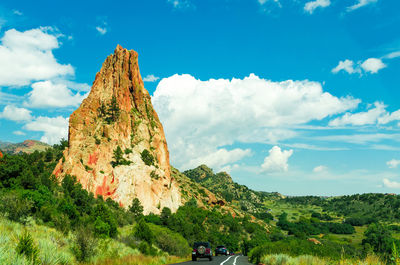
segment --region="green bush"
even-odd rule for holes
[[[153,224],[149,224],[150,229],[155,236],[155,242],[158,247],[162,250],[169,253],[171,255],[183,257],[187,256],[190,252],[189,244],[188,244],[187,240],[183,238],[180,234],[176,233],[165,227],[158,226]]]
[[[75,237],[72,248],[71,250],[78,261],[83,262],[88,262],[96,253],[97,240],[93,237],[90,231],[82,228],[79,228],[75,233]]]
[[[134,235],[137,239],[145,241],[151,245],[154,241],[155,236],[154,235],[149,226],[144,220],[145,219],[141,218],[136,226],[135,225]]]
[[[16,250],[17,254],[25,256],[27,260],[28,260],[33,264],[40,264],[39,257],[39,251],[36,245],[34,244],[32,236],[26,231],[19,237],[18,245],[17,243]]]
[[[144,163],[148,166],[154,165],[154,160],[155,162],[154,156],[146,149],[144,149],[141,153],[141,157]]]

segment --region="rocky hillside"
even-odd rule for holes
[[[182,173],[195,182],[200,184],[221,198],[229,204],[234,206],[235,205],[242,210],[246,212],[255,213],[260,212],[264,210],[264,201],[268,199],[279,199],[283,196],[278,193],[260,192],[251,190],[247,186],[238,184],[233,181],[230,175],[225,172],[214,173],[212,169],[208,168],[205,164],[193,169],[185,171]]]
[[[3,152],[11,154],[28,153],[32,153],[35,151],[44,151],[51,146],[47,144],[36,140],[25,140],[24,142],[20,143],[13,143],[1,142],[0,147]]]
[[[69,120],[69,145],[54,171],[55,176],[62,179],[66,174],[75,175],[84,188],[105,198],[111,198],[124,207],[128,207],[136,196],[141,201],[145,213],[159,213],[163,207],[168,207],[174,212],[181,204],[181,199],[178,184],[172,176],[169,161],[169,153],[162,125],[152,105],[150,96],[144,85],[139,71],[138,54],[134,51],[125,49],[118,45],[113,54],[107,57],[101,69],[97,74],[89,95],[77,110],[72,113]]]

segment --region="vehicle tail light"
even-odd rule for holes
[[[196,252],[197,250],[198,249],[193,249],[193,252]]]
[[[212,249],[207,248],[205,252],[206,254],[210,254],[211,250]]]

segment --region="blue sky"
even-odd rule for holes
[[[129,1],[111,3],[104,1],[70,1],[63,3],[51,1],[5,1],[0,4],[0,140],[15,142],[32,139],[54,143],[67,134],[68,117],[83,99],[107,55],[111,54],[118,44],[138,52],[141,73],[145,80],[145,86],[153,96],[153,103],[165,128],[172,164],[182,170],[206,163],[214,169],[229,171],[235,181],[257,190],[275,191],[293,195],[335,195],[368,192],[400,192],[400,103],[398,99],[400,95],[400,2],[393,0],[170,0]]]

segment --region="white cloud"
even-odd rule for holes
[[[351,60],[346,59],[345,61],[340,61],[338,65],[334,68],[332,70],[333,73],[337,73],[342,70],[343,70],[350,74],[356,73],[360,73],[361,72],[359,68],[357,66],[355,69],[354,64],[355,63]]]
[[[355,10],[359,8],[367,5],[370,4],[377,2],[379,0],[357,0],[357,4],[356,2],[354,5],[347,7],[347,11],[349,12]]]
[[[397,168],[398,166],[399,164],[400,166],[400,160],[393,159],[389,161],[388,160],[386,164],[387,164],[389,168]]]
[[[56,84],[51,81],[44,81],[40,82],[37,82],[31,85],[33,89],[28,95],[28,101],[23,103],[27,106],[39,108],[56,107],[78,106],[87,95],[78,93],[74,94],[65,84]]]
[[[366,60],[361,64],[361,67],[364,71],[369,72],[373,74],[386,67],[386,66],[382,61],[381,59],[375,58],[370,58]]]
[[[313,170],[314,173],[322,173],[327,171],[329,169],[325,166],[322,165],[315,167]]]
[[[289,127],[307,123],[314,120],[320,120],[332,115],[342,113],[356,107],[360,101],[352,98],[338,98],[328,93],[323,91],[320,83],[307,81],[294,81],[274,82],[259,78],[253,74],[243,79],[211,79],[207,81],[198,80],[189,75],[176,75],[160,80],[152,99],[153,104],[164,126],[171,154],[172,163],[180,167],[192,160],[201,157],[205,157],[237,142],[246,143],[265,143],[274,144],[281,140],[296,137],[296,132]]]
[[[251,150],[249,149],[244,150],[239,148],[228,151],[228,150],[224,149],[220,149],[213,153],[208,154],[204,156],[192,159],[181,167],[186,168],[184,169],[194,168],[202,164],[205,164],[210,167],[215,168],[217,172],[223,169],[220,169],[224,167],[226,168],[228,164],[230,164],[242,159],[243,158],[251,155]]]
[[[24,127],[26,130],[42,132],[45,134],[41,137],[40,141],[50,144],[54,144],[59,143],[61,138],[67,139],[68,133],[68,119],[61,116],[55,117],[53,118],[40,116],[33,121],[28,123]]]
[[[375,102],[374,107],[369,110],[365,112],[360,112],[352,114],[353,113],[346,113],[341,117],[339,117],[329,122],[329,126],[338,126],[353,125],[358,126],[378,124],[387,124],[393,121],[400,120],[400,110],[390,113],[386,111],[386,107],[383,103],[379,102]]]
[[[375,58],[369,58],[362,62],[363,63],[359,62],[356,64],[351,60],[347,59],[344,61],[340,61],[338,65],[334,68],[332,69],[332,73],[337,73],[342,70],[350,74],[354,74],[356,73],[361,74],[362,72],[363,71],[367,73],[375,74],[376,73],[380,70],[386,67],[386,66],[382,61],[381,59]]]
[[[13,134],[21,136],[25,135],[27,134],[21,131],[17,130],[18,131],[13,131]]]
[[[392,52],[384,56],[383,58],[392,59],[399,57],[400,57],[400,51],[394,51],[396,52]]]
[[[31,111],[27,109],[23,108],[19,108],[12,105],[7,105],[0,114],[0,118],[6,119],[14,121],[28,121],[32,120]]]
[[[288,171],[288,166],[289,168],[288,161],[289,157],[293,154],[293,150],[287,150],[281,151],[281,148],[277,146],[273,146],[269,151],[269,156],[265,157],[263,164],[261,166],[263,172],[277,172]]]
[[[321,7],[319,8],[324,8],[330,6],[331,3],[330,0],[314,0],[316,1],[311,1],[306,3],[304,7],[304,10],[309,13],[312,14],[316,8]]]
[[[49,34],[53,30],[48,27],[42,27],[37,29],[33,29],[22,32],[13,29],[6,31],[4,35],[1,39],[0,52],[0,86],[23,86],[28,85],[33,81],[49,79],[74,75],[74,70],[71,65],[59,64],[51,51],[59,47],[58,39],[59,34]]]
[[[384,177],[383,182],[385,187],[398,189],[399,187],[400,189],[400,183],[395,181],[390,181],[389,179],[385,178]]]
[[[337,118],[329,122],[330,127],[331,126],[335,126],[354,125],[360,126],[361,125],[369,125],[374,124],[379,120],[377,119],[386,113],[385,107],[384,103],[376,102],[374,103],[375,107],[371,109],[366,112],[361,112],[353,114],[349,113],[345,113],[342,117]]]
[[[106,27],[98,26],[97,25],[96,29],[101,35],[105,35],[107,32],[107,28]]]
[[[155,82],[161,78],[154,76],[156,75],[151,74],[149,75],[148,75],[145,77],[143,79],[144,82]]]

